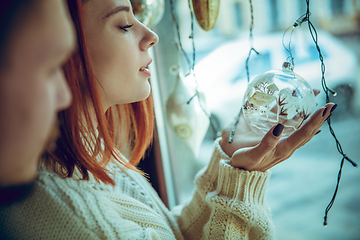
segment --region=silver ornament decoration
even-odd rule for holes
[[[159,23],[162,18],[164,14],[165,7],[165,3],[164,0],[131,0],[132,8],[133,8],[133,12],[136,18],[146,26],[150,28],[154,26],[158,23]]]

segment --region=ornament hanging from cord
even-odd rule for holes
[[[131,4],[132,6],[133,12],[136,18],[145,25],[150,28],[154,26],[158,23],[160,22],[163,17],[165,9],[165,0],[150,0],[152,1],[144,0],[131,0]]]
[[[200,146],[207,131],[209,124],[211,125],[215,132],[217,132],[217,128],[212,121],[210,117],[210,112],[206,105],[205,95],[199,88],[194,69],[196,58],[196,54],[194,36],[194,14],[192,10],[190,0],[188,0],[188,6],[190,11],[191,21],[191,34],[189,37],[192,42],[192,64],[184,51],[182,44],[179,27],[175,11],[173,0],[170,0],[170,9],[177,34],[178,41],[177,45],[180,52],[186,61],[189,67],[189,72],[185,76],[192,76],[187,80],[181,70],[180,64],[171,67],[170,71],[172,74],[177,76],[175,87],[173,91],[170,95],[166,103],[167,120],[170,126],[179,138],[183,140],[189,147],[192,151],[195,157],[197,157]],[[193,80],[193,83],[188,81]]]
[[[300,127],[304,121],[314,110],[312,97],[303,97],[310,94],[308,84],[305,84],[307,89],[305,95],[299,91],[299,86],[289,90],[287,89],[280,90],[274,79],[291,79],[299,82],[303,82],[298,75],[293,72],[294,60],[291,49],[291,38],[294,30],[303,23],[307,22],[310,34],[318,52],[319,59],[321,63],[321,71],[322,75],[321,80],[322,87],[326,95],[326,102],[329,103],[329,93],[336,97],[336,92],[327,86],[325,78],[325,66],[321,50],[318,44],[318,38],[316,29],[310,19],[310,0],[306,0],[306,4],[307,8],[306,13],[296,20],[293,25],[288,28],[283,34],[282,43],[289,55],[283,66],[282,72],[276,72],[270,71],[259,76],[250,83],[244,97],[244,104],[238,116],[239,120],[242,111],[248,111],[243,114],[247,122],[254,131],[262,135],[276,122],[280,120],[279,111],[282,116],[282,121],[287,120],[300,120],[300,124],[294,125],[293,130]],[[342,147],[331,125],[331,116],[327,120],[330,132],[335,140],[337,149],[342,156],[335,189],[333,196],[325,211],[324,222],[324,226],[327,226],[327,219],[328,213],[333,205],[337,194],[341,177],[343,165],[345,160],[349,162],[355,167],[359,166],[353,161],[343,152]],[[253,10],[251,0],[250,1],[251,17],[252,21],[250,27],[250,38],[252,41]],[[291,29],[289,42],[287,46],[284,43],[285,34]],[[237,120],[234,126],[229,139],[230,144],[233,138],[238,120]],[[246,64],[247,75],[249,79],[248,59],[253,48],[252,45]],[[274,115],[276,113],[276,118],[269,122],[269,115]],[[286,108],[283,108],[283,103],[287,104]],[[294,114],[295,118],[290,119]],[[278,96],[274,96],[277,92]],[[295,108],[293,104],[295,101]]]
[[[282,137],[287,137],[294,131],[299,128],[302,124],[316,109],[316,103],[314,93],[309,84],[300,76],[294,72],[294,59],[291,53],[291,37],[294,30],[304,19],[300,17],[293,26],[290,37],[289,46],[285,48],[284,38],[287,31],[285,31],[282,41],[284,48],[288,51],[289,56],[282,66],[282,70],[272,70],[259,75],[249,83],[243,99],[243,104],[242,109],[245,120],[252,130],[262,137],[266,134],[274,124],[281,122],[285,127],[283,131]],[[251,47],[247,61],[246,67],[249,80],[248,60],[253,47]],[[250,39],[252,42],[252,25],[251,23]],[[251,10],[252,12],[252,2],[250,1]],[[253,22],[253,13],[251,16]]]
[[[195,89],[193,85],[189,80],[185,78],[180,70],[179,66],[173,66],[171,69],[171,73],[176,76],[176,81],[174,89],[168,98],[166,104],[166,114],[169,125],[180,139],[187,145],[196,158],[198,155],[201,144],[209,126],[208,112],[203,108],[206,107],[205,96],[201,91],[197,91],[197,98],[189,102],[189,99],[193,97],[195,93]]]
[[[249,83],[244,95],[242,108],[240,114],[242,112],[245,120],[250,128],[260,136],[264,136],[274,124],[281,123],[285,126],[282,137],[286,137],[301,126],[304,121],[315,111],[316,105],[315,97],[313,91],[308,83],[304,79],[294,72],[294,61],[289,49],[290,57],[284,62],[281,70],[272,70],[259,75]],[[251,46],[248,57],[246,67],[249,82],[249,72],[248,63],[251,52],[254,48]],[[252,41],[253,13],[251,15],[250,36],[251,45]],[[252,1],[250,0],[250,6],[251,12],[253,12]]]
[[[211,30],[215,25],[219,14],[220,4],[220,0],[192,0],[193,7],[196,18],[201,28],[207,31]]]

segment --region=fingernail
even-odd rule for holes
[[[275,128],[274,127],[273,134],[276,138],[277,137],[281,134],[284,128],[284,125],[280,123],[279,122]]]
[[[318,130],[315,134],[316,135],[320,133],[321,131],[322,130]]]
[[[322,116],[323,118],[326,114],[328,109],[327,110],[327,106],[323,111]]]
[[[336,104],[331,108],[330,113],[331,113],[337,108],[338,104]]]

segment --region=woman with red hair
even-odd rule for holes
[[[77,28],[78,50],[63,68],[74,97],[72,106],[59,114],[61,136],[54,151],[49,151],[44,155],[34,193],[24,202],[3,210],[2,218],[7,220],[1,226],[11,233],[13,238],[40,239],[138,239],[274,239],[274,233],[269,209],[265,200],[266,187],[270,176],[268,169],[290,157],[293,152],[311,139],[334,108],[335,104],[329,104],[315,112],[310,120],[288,138],[279,140],[284,126],[277,123],[262,140],[253,135],[242,119],[233,143],[228,145],[229,129],[223,130],[223,136],[215,141],[213,154],[209,165],[196,176],[196,190],[191,201],[186,205],[171,211],[167,209],[151,186],[136,167],[151,142],[154,122],[149,80],[151,74],[147,67],[151,62],[148,50],[158,42],[158,36],[136,20],[129,0],[68,0],[70,14]],[[132,149],[126,157],[121,152],[126,149]]]

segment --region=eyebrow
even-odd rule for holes
[[[117,7],[116,7],[108,13],[105,15],[104,19],[110,17],[110,16],[122,11],[130,12],[128,11],[130,11],[130,7],[128,6],[119,6]]]

